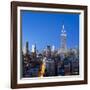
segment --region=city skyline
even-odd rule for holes
[[[62,28],[63,23],[64,24],[66,33],[67,33],[67,48],[74,48],[75,46],[79,47],[79,14],[71,14],[61,13],[57,13],[39,12],[25,11],[21,11],[22,21],[22,46],[24,47],[27,40],[29,43],[29,50],[31,50],[32,45],[35,44],[36,44],[38,50],[40,51],[44,49],[48,45],[52,46],[53,44],[55,47],[55,49],[59,49],[61,47],[60,44],[61,46],[60,36]]]

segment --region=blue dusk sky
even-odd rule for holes
[[[58,48],[59,50],[61,41],[60,39],[61,37],[60,36],[62,28],[63,23],[67,34],[67,48],[71,48],[78,47],[79,45],[79,14],[63,13],[58,13],[52,12],[54,13],[46,12],[41,12],[25,11],[21,11],[22,27],[22,48],[25,47],[26,41],[30,42],[29,43],[29,50],[31,50],[32,45],[35,44],[36,44],[37,49],[40,51],[44,49],[48,45],[52,45],[50,46],[54,45],[57,50]]]

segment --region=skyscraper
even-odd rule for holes
[[[36,44],[32,45],[32,52],[35,53],[36,51]]]
[[[64,25],[62,25],[62,31],[61,29],[60,39],[61,45],[58,53],[65,53],[67,50],[67,41],[66,43],[67,39],[67,34],[65,30]]]
[[[64,30],[64,25],[62,26],[61,37],[61,49],[62,51],[66,51],[67,47],[66,43],[66,39],[67,35],[65,29]]]
[[[26,45],[23,49],[23,54],[28,54],[29,53],[29,49],[28,45],[29,47],[28,42],[27,40]]]
[[[46,55],[48,58],[51,57],[51,46],[47,45],[46,54]]]

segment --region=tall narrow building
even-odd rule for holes
[[[24,48],[23,49],[23,54],[29,54],[29,46],[28,48],[29,44],[27,41],[26,44]]]
[[[62,51],[66,51],[67,47],[66,41],[67,37],[66,30],[65,32],[64,26],[63,24],[61,34],[61,49]]]
[[[36,52],[36,44],[32,45],[32,54],[33,58],[36,58],[37,53]]]
[[[59,53],[65,53],[67,50],[67,34],[65,30],[64,25],[62,25],[62,31],[61,29],[60,39],[61,45],[60,46]]]
[[[32,52],[35,53],[36,51],[36,44],[32,45]]]
[[[29,45],[27,41],[26,44],[26,53],[29,53],[29,46],[27,45]]]

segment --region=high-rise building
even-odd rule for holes
[[[29,51],[28,42],[26,42],[26,53],[30,52]]]
[[[51,51],[54,52],[55,50],[55,46],[53,44]]]
[[[28,54],[29,52],[28,42],[26,42],[26,45],[23,49],[23,54]]]
[[[47,45],[46,53],[46,57],[51,57],[51,46]]]
[[[36,44],[32,45],[32,52],[35,53],[36,51]]]
[[[60,36],[61,41],[61,45],[58,53],[65,53],[67,50],[67,34],[65,30],[64,25],[62,25],[62,28]]]
[[[35,58],[36,58],[37,55],[36,50],[36,44],[32,45],[32,57]]]
[[[66,42],[67,37],[66,39],[67,35],[66,32],[64,28],[64,24],[62,27],[61,36],[61,49],[62,51],[66,51],[67,47]]]

